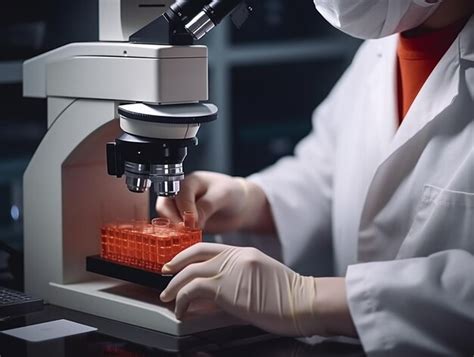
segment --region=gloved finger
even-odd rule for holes
[[[198,215],[198,227],[204,228],[205,224],[210,217],[221,209],[225,206],[225,200],[222,193],[222,190],[218,189],[213,189],[211,188],[203,195],[196,202],[196,208]]]
[[[226,249],[230,248],[231,246],[223,244],[211,243],[197,243],[186,249],[177,254],[172,260],[164,265],[162,269],[162,273],[175,273],[181,270],[190,264],[205,261],[210,259],[219,254]]]
[[[191,302],[196,299],[214,299],[216,293],[215,290],[215,284],[213,280],[208,278],[196,278],[183,287],[178,293],[176,298],[175,309],[175,314],[178,319],[181,319],[184,314],[187,310]]]
[[[196,278],[204,277],[208,278],[213,276],[217,274],[216,268],[213,264],[209,264],[206,262],[197,263],[191,264],[186,267],[177,274],[171,281],[166,288],[160,295],[160,299],[164,302],[169,302],[175,299],[179,291],[187,284]]]
[[[196,200],[204,193],[206,189],[206,185],[201,181],[197,175],[190,174],[183,180],[179,194],[176,196],[175,201],[177,209],[182,217],[183,212],[191,212],[196,215],[200,215],[199,214],[196,207]]]
[[[175,203],[174,199],[170,198],[160,197],[157,200],[155,208],[159,216],[169,218],[172,222],[177,223],[181,221],[182,220],[178,210]]]

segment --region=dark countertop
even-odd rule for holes
[[[190,336],[176,337],[142,328],[46,304],[44,310],[39,312],[0,321],[0,331],[60,319],[66,319],[98,328],[98,331],[39,343],[30,343],[0,334],[0,357],[15,356],[46,356],[50,357],[63,356],[118,356],[135,357],[156,355],[163,356],[197,356],[201,357],[222,356],[243,356],[247,357],[258,356],[290,356],[294,357],[311,356],[364,356],[363,350],[356,340],[342,339],[329,339],[315,338],[305,341],[297,339],[270,335],[250,326],[226,328]]]

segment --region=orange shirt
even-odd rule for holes
[[[464,19],[439,30],[429,32],[413,37],[406,37],[403,33],[399,35],[399,40],[397,49],[398,67],[398,97],[399,119],[401,123],[418,93],[426,80],[439,61],[450,46],[466,23],[466,19]]]

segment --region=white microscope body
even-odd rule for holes
[[[197,103],[208,99],[207,49],[203,46],[178,46],[128,43],[128,36],[157,16],[167,8],[141,7],[136,0],[105,0],[100,2],[100,42],[70,44],[27,61],[24,65],[24,95],[30,97],[47,98],[47,132],[35,153],[24,175],[24,217],[25,285],[27,293],[46,299],[49,303],[175,335],[184,335],[235,324],[235,320],[216,309],[198,308],[183,321],[177,320],[169,306],[162,305],[155,290],[90,273],[85,269],[85,257],[100,252],[100,227],[108,218],[133,220],[149,208],[148,195],[129,192],[122,181],[107,174],[105,146],[120,134],[117,109],[120,104],[138,102],[164,105],[182,103]],[[157,4],[157,1],[139,1],[143,3]]]

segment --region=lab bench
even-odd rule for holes
[[[135,357],[156,355],[163,356],[248,356],[292,356],[296,357],[315,356],[364,356],[363,350],[357,340],[347,339],[331,339],[315,338],[308,340],[302,340],[286,337],[275,336],[250,326],[231,327],[182,337],[177,337],[131,325],[118,322],[51,305],[46,305],[42,311],[6,320],[0,321],[0,331],[61,319],[65,319],[97,328],[98,331],[36,343],[26,342],[0,333],[0,356],[4,357],[15,356],[47,356],[51,357],[62,356],[131,356]]]

